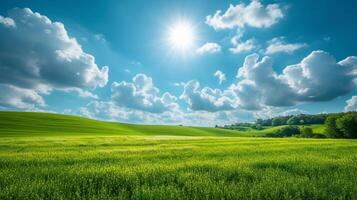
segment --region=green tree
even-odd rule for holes
[[[287,124],[290,125],[298,125],[300,120],[299,119],[297,116],[293,116],[291,117],[287,120]]]
[[[301,134],[300,135],[301,137],[310,138],[314,136],[313,131],[310,127],[304,127],[300,129]]]
[[[272,126],[286,125],[286,121],[287,121],[285,117],[275,117],[272,121]]]
[[[300,134],[300,129],[296,126],[286,126],[278,130],[277,131],[277,136],[280,137],[289,137],[291,136]]]
[[[339,129],[336,124],[336,120],[338,119],[338,116],[332,115],[330,116],[328,116],[325,121],[326,129],[326,134],[330,137],[335,138],[339,138],[343,137],[343,134]]]
[[[344,137],[351,138],[357,138],[357,113],[349,113],[351,114],[347,114],[336,119],[336,127],[342,132]]]
[[[257,119],[255,123],[261,125],[263,124],[263,120],[261,119]]]

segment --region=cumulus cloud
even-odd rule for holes
[[[271,58],[265,57],[258,61],[259,57],[256,53],[246,57],[243,67],[239,69],[237,78],[244,79],[231,87],[236,93],[241,105],[249,104],[248,108],[258,108],[263,105],[272,106],[289,106],[301,102],[327,101],[346,94],[352,90],[354,86],[353,79],[357,76],[350,73],[354,70],[351,66],[343,65],[344,62],[337,63],[334,57],[327,53],[322,51],[314,51],[302,60],[299,64],[287,66],[280,75],[274,72]]]
[[[7,27],[16,27],[16,25],[13,19],[6,17],[4,17],[0,15],[0,24],[1,24]]]
[[[297,101],[327,101],[351,92],[355,85],[352,79],[356,78],[357,74],[352,74],[352,72],[357,66],[357,65],[351,66],[345,65],[345,62],[337,63],[334,57],[326,52],[322,51],[314,51],[302,60],[299,64],[288,66],[284,69],[281,78],[284,79],[298,96]],[[351,58],[346,58],[347,60]]]
[[[308,113],[306,111],[295,108],[293,109],[287,109],[279,107],[270,107],[268,106],[258,111],[254,112],[254,117],[257,119],[266,119],[275,117],[280,116],[286,116],[295,115],[304,114]]]
[[[222,14],[221,10],[216,11],[215,15],[208,15],[206,18],[206,24],[213,27],[215,29],[229,29],[237,27],[244,28],[242,27],[249,26],[259,28],[266,28],[271,26],[279,21],[284,16],[279,4],[272,4],[264,5],[258,0],[253,0],[247,6],[243,3],[235,5],[235,6],[231,4],[226,12]]]
[[[289,85],[285,82],[274,72],[273,67],[272,59],[269,57],[263,57],[259,62],[259,58],[258,54],[251,54],[245,58],[244,64],[238,71],[237,77],[244,80],[238,83],[237,82],[238,87],[248,81],[251,88],[246,91],[245,93],[245,89],[240,91],[239,96],[248,95],[252,92],[249,91],[256,91],[253,98],[258,98],[261,103],[266,105],[273,106],[289,106],[294,104],[294,92],[290,89]],[[249,101],[249,96],[247,96],[247,100]],[[257,104],[256,107],[260,107]]]
[[[226,80],[226,76],[225,75],[222,71],[218,70],[214,73],[214,76],[218,78],[219,82],[219,84],[223,84],[221,83]]]
[[[87,117],[103,120],[117,121],[135,123],[158,124],[165,124],[176,125],[180,124],[194,126],[213,126],[217,124],[222,125],[229,123],[233,123],[239,121],[243,121],[243,117],[246,120],[253,120],[253,116],[252,113],[245,111],[236,111],[238,110],[226,111],[211,112],[203,111],[191,111],[189,110],[184,112],[179,110],[177,110],[161,113],[153,113],[145,111],[140,110],[136,110],[118,106],[114,102],[110,101],[98,101],[96,100],[89,103],[85,106],[80,108],[76,111],[70,111],[71,113]]]
[[[191,80],[184,86],[184,90],[180,98],[184,100],[188,103],[190,109],[197,111],[208,111],[213,112],[223,110],[231,110],[236,108],[234,98],[230,96],[229,92],[223,92],[218,89],[213,89],[208,87],[204,87],[204,88],[200,90],[200,83],[195,80]]]
[[[229,88],[229,90],[233,92],[235,95],[235,97],[239,106],[239,108],[247,110],[258,110],[262,108],[261,101],[261,96],[260,92],[253,81],[247,80],[243,80],[236,84],[232,84]]]
[[[0,98],[0,106],[8,108],[16,108],[30,110],[36,109],[34,105],[43,106],[45,106],[45,102],[43,98],[33,90],[25,89],[21,88],[11,85],[4,84],[0,84],[0,89],[1,93]]]
[[[82,107],[75,111],[72,111],[72,114],[82,115],[81,116],[103,120],[118,121],[132,123],[160,124],[178,124],[183,122],[183,115],[184,113],[179,110],[174,110],[161,113],[155,113],[142,110],[133,109],[125,107],[118,106],[115,102],[111,101],[102,101],[94,100],[87,104],[86,106]]]
[[[344,109],[346,111],[344,112],[353,111],[357,111],[357,96],[352,96],[351,99],[347,100],[346,103],[347,104]]]
[[[259,54],[252,54],[246,57],[244,61],[243,66],[239,68],[237,76],[237,82],[229,86],[227,89],[221,90],[205,87],[200,91],[198,81],[191,81],[187,83],[181,96],[188,104],[191,110],[202,110],[211,112],[215,112],[225,110],[233,110],[239,108],[247,110],[261,110],[270,107],[278,107],[291,106],[303,102],[329,101],[337,97],[345,95],[353,90],[356,86],[354,82],[357,77],[356,71],[357,67],[356,57],[348,57],[342,61],[337,62],[333,56],[323,51],[314,51],[297,64],[285,67],[281,74],[276,73],[273,69],[273,63],[271,58],[266,56],[259,60]]]
[[[346,67],[349,72],[350,75],[354,77],[354,82],[356,86],[357,84],[357,56],[350,56],[343,60],[338,63],[338,64]]]
[[[162,96],[158,96],[160,90],[154,86],[152,79],[144,74],[138,74],[131,80],[134,82],[129,82],[123,81],[119,83],[118,82],[114,82],[111,87],[112,95],[112,101],[118,105],[124,107],[139,110],[155,113],[162,113],[169,110],[174,110],[178,108],[178,104],[176,102],[176,97],[167,92],[165,92]]]
[[[89,94],[86,90],[91,90],[96,88],[105,86],[108,80],[108,67],[99,68],[95,62],[95,58],[91,55],[84,52],[78,43],[75,38],[69,37],[63,24],[59,22],[53,22],[48,18],[27,8],[23,9],[16,8],[9,11],[9,17],[1,17],[0,22],[0,61],[0,84],[5,84],[21,90],[26,90],[38,95],[45,89],[48,94],[51,90],[74,91],[81,91],[82,94]],[[16,106],[22,110],[23,106]],[[18,92],[14,92],[13,95],[18,94]],[[39,103],[37,100],[32,103]],[[22,99],[22,96],[17,97]]]
[[[290,43],[292,44],[286,43],[281,37],[279,38],[274,38],[268,42],[268,46],[265,53],[269,55],[271,54],[280,53],[282,53],[281,52],[290,54],[294,52],[295,51],[307,46],[305,43]]]
[[[221,47],[220,45],[216,43],[212,43],[208,42],[209,43],[206,43],[197,49],[196,52],[199,54],[212,53],[216,53],[221,51]]]
[[[254,39],[249,39],[245,41],[240,41],[240,40],[237,36],[233,37],[231,41],[234,46],[235,47],[229,48],[230,53],[237,54],[244,52],[249,52],[255,49],[257,45],[256,44],[256,40]]]

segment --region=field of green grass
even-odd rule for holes
[[[0,112],[0,136],[78,136],[83,135],[101,136],[136,135],[151,135],[192,136],[242,137],[263,136],[269,133],[274,133],[274,132],[284,126],[268,127],[262,130],[257,130],[249,128],[244,131],[223,129],[217,128],[180,126],[146,125],[140,125],[120,123],[100,121],[74,116],[44,113],[20,112]],[[321,133],[324,125],[312,125],[314,132]]]
[[[173,126],[145,126],[103,122],[71,116],[40,113],[26,113],[0,112],[0,199],[166,199],[313,199],[357,199],[357,144],[356,140],[338,139],[267,138],[255,137],[236,137],[249,135],[257,136],[262,133],[248,134],[244,132],[210,128],[200,128]]]

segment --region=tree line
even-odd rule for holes
[[[272,118],[266,119],[258,119],[253,123],[236,123],[229,125],[220,126],[216,126],[216,128],[220,128],[240,130],[245,130],[249,128],[261,130],[267,127],[276,126],[289,125],[279,129],[274,133],[268,134],[265,136],[272,137],[287,137],[291,136],[306,137],[316,137],[320,138],[324,137],[339,138],[357,138],[357,112],[347,112],[343,113],[339,113],[319,114],[312,115],[304,114],[285,116],[280,116]],[[324,133],[313,133],[313,130],[309,127],[300,125],[311,125],[314,124],[324,124],[325,128]]]

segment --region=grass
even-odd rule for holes
[[[119,123],[100,121],[75,116],[44,113],[22,112],[0,112],[0,136],[82,136],[101,136],[136,135],[161,135],[184,136],[201,136],[234,137],[240,137],[244,136],[248,137],[255,136],[263,136],[269,133],[273,133],[282,126],[264,128],[264,130],[255,130],[250,128],[244,131],[214,128],[202,127],[174,126],[150,125],[139,125]],[[314,132],[323,128],[323,125],[313,125]]]
[[[191,137],[157,136],[131,136],[79,137],[23,137],[19,138],[7,137],[2,138],[0,144],[0,199],[162,199],[357,199],[357,142],[350,140],[310,139],[239,138]]]
[[[252,130],[243,132],[210,128],[200,128],[173,126],[145,126],[104,122],[71,116],[39,113],[0,112],[0,199],[171,199],[357,199],[357,142],[353,140],[339,139],[266,138],[234,136],[257,136],[267,132],[268,128],[259,133]],[[314,130],[321,127],[313,125]]]

